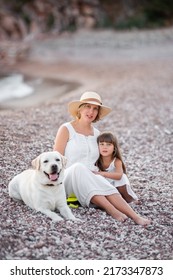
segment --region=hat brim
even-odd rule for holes
[[[75,100],[77,101],[73,101],[68,104],[68,110],[70,114],[74,117],[78,116],[77,115],[78,110],[79,106],[86,103],[89,104],[96,105],[100,107],[100,111],[99,113],[100,119],[101,119],[110,113],[112,110],[111,108],[98,103],[93,101],[83,101]]]

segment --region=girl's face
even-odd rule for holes
[[[114,145],[112,143],[104,142],[99,142],[99,151],[102,156],[112,156],[112,155],[114,151]]]
[[[82,106],[81,107],[79,111],[82,119],[86,120],[86,121],[91,123],[92,122],[95,120],[98,114],[99,110],[99,106],[87,103]]]

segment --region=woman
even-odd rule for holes
[[[55,141],[54,150],[56,150],[67,157],[67,167],[65,173],[64,183],[67,196],[68,196],[74,193],[83,207],[89,207],[93,205],[97,206],[103,209],[110,215],[117,220],[123,222],[127,219],[127,216],[134,220],[138,225],[148,225],[151,221],[142,217],[135,212],[122,197],[119,193],[117,189],[113,186],[102,176],[94,174],[96,168],[95,163],[99,156],[99,152],[97,142],[97,138],[100,133],[92,124],[101,119],[111,112],[110,108],[103,105],[101,98],[96,92],[86,92],[81,96],[80,100],[70,102],[68,106],[70,114],[75,118],[72,121],[64,124],[58,130]]]

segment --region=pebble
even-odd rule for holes
[[[59,100],[53,103],[36,108],[8,110],[1,110],[0,115],[3,132],[0,137],[3,142],[0,159],[1,169],[1,190],[0,194],[1,212],[1,228],[0,232],[1,246],[0,259],[70,259],[74,260],[79,259],[128,259],[159,259],[163,260],[172,259],[173,255],[172,230],[171,226],[173,218],[172,211],[172,199],[173,195],[172,184],[173,164],[172,159],[173,143],[170,138],[173,130],[172,109],[173,100],[172,89],[172,57],[169,52],[157,52],[158,49],[146,49],[147,44],[138,45],[137,32],[129,38],[133,48],[129,49],[132,55],[127,60],[128,50],[121,64],[119,58],[106,66],[96,63],[93,56],[92,62],[96,64],[91,81],[95,81],[95,75],[99,75],[99,84],[94,88],[102,93],[108,105],[114,108],[110,118],[106,118],[95,125],[101,130],[111,130],[118,136],[126,165],[129,179],[135,191],[142,201],[141,205],[132,205],[137,212],[151,219],[153,223],[146,227],[139,226],[129,219],[124,223],[117,222],[100,209],[85,209],[81,207],[72,210],[75,215],[84,221],[84,223],[63,222],[55,223],[45,216],[31,209],[22,203],[9,198],[7,188],[9,180],[15,175],[30,166],[32,159],[47,148],[51,149],[58,128],[63,121],[68,121],[65,106],[68,101],[68,95],[64,95],[59,104]],[[166,48],[165,36],[156,32],[155,40]],[[124,47],[123,42],[110,43],[111,53],[115,52],[116,43]],[[91,33],[90,37],[93,41],[89,51],[86,47],[88,59],[90,50],[94,51],[94,37]],[[138,55],[138,59],[129,61],[135,57],[136,50]],[[109,48],[109,40],[107,40],[107,56]],[[43,42],[40,47],[46,49]],[[80,57],[85,52],[81,49]],[[104,32],[100,35],[104,39]],[[159,40],[158,36],[164,38]]]

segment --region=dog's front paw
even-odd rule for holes
[[[56,223],[57,222],[65,221],[63,220],[65,219],[59,216],[57,214],[55,218],[54,216],[52,219],[52,221]]]
[[[70,219],[71,221],[76,222],[84,222],[84,221],[80,219],[75,217],[75,218]]]
[[[85,221],[78,218],[76,218],[75,221],[78,222],[83,223]]]

